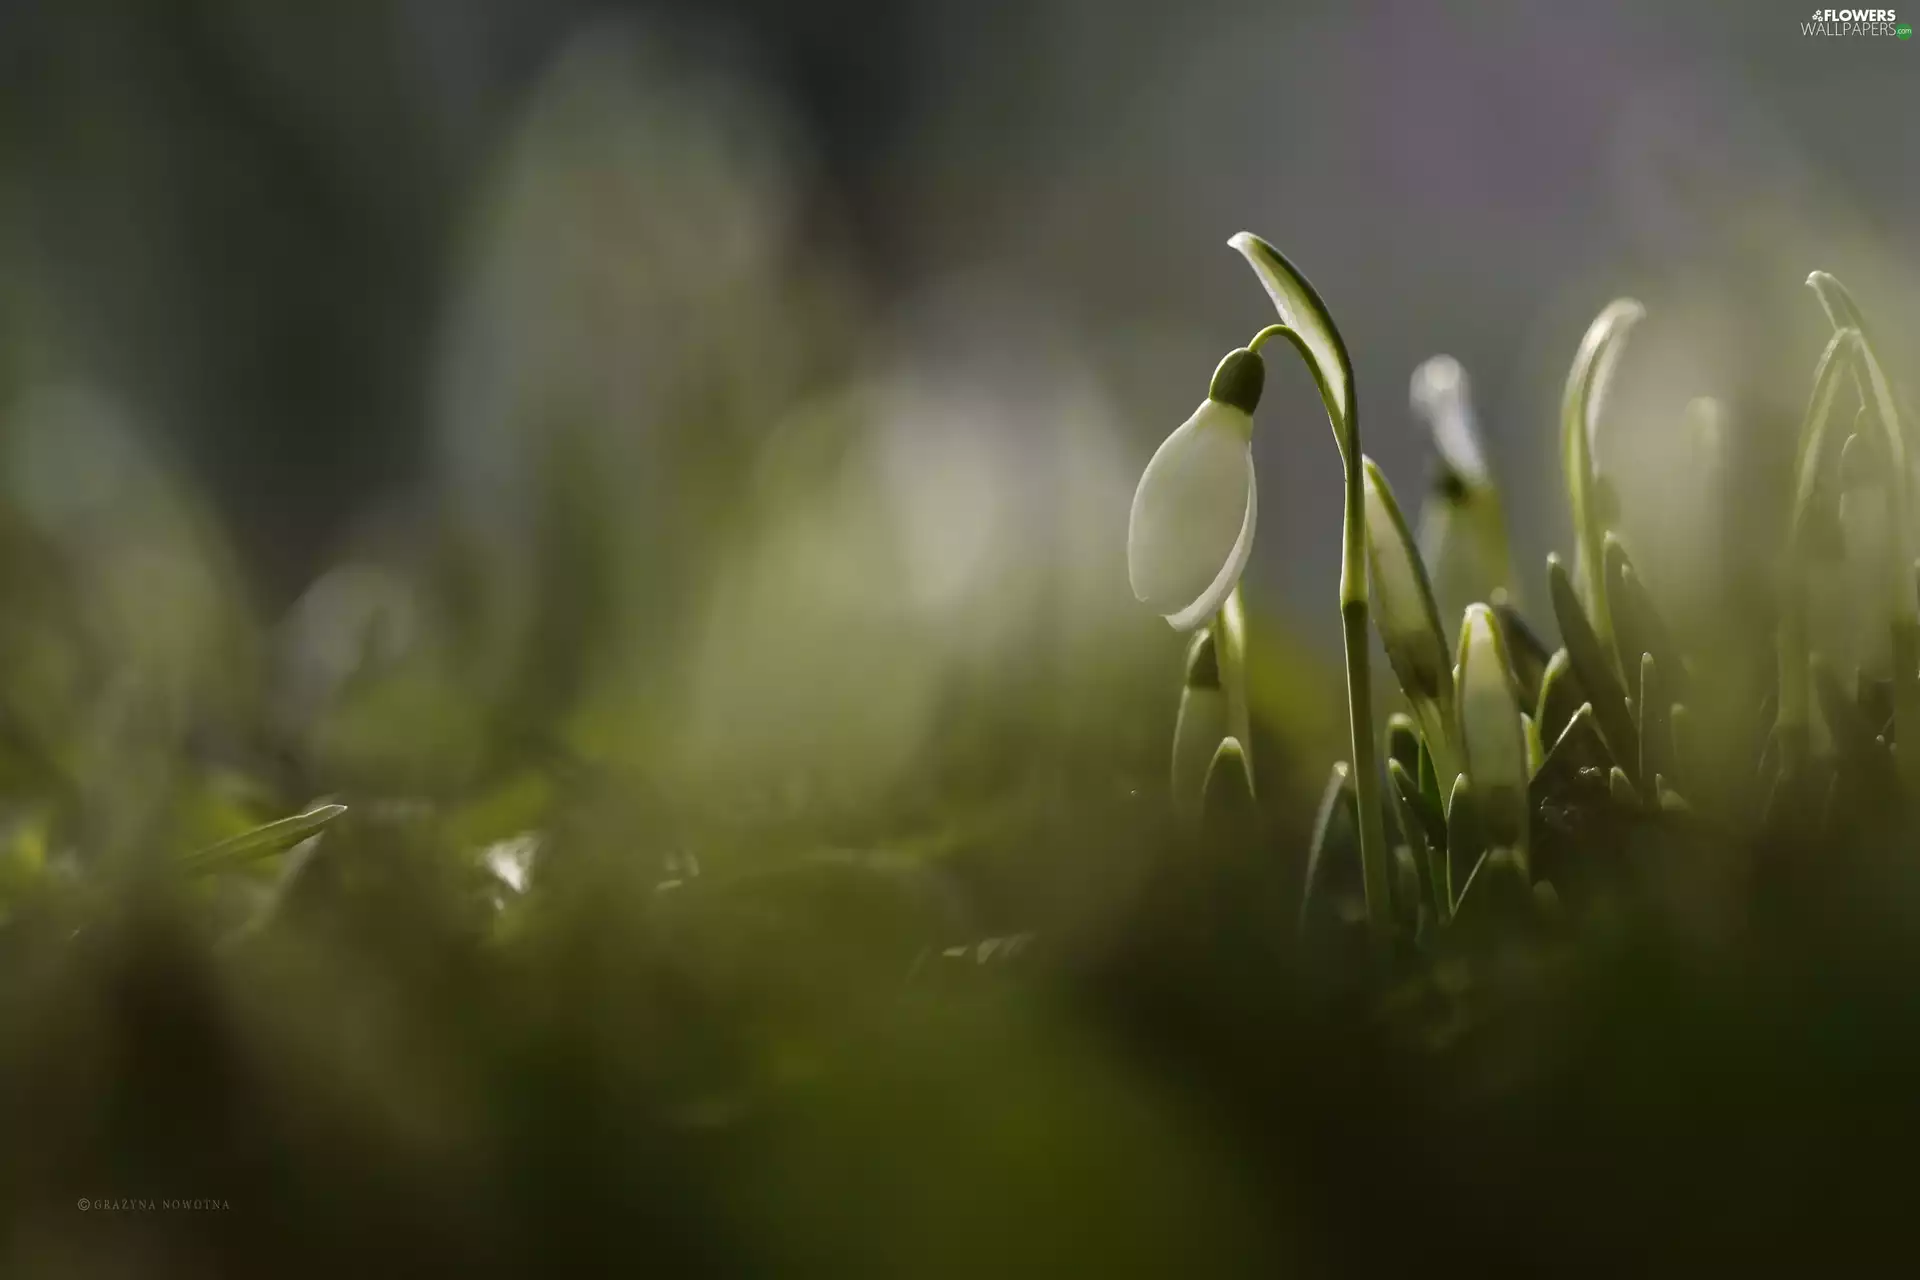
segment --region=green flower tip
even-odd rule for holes
[[[1203,784],[1203,810],[1209,819],[1240,818],[1250,815],[1254,806],[1254,787],[1250,763],[1239,740],[1230,736],[1221,741],[1213,756]]]
[[[1264,387],[1264,362],[1259,354],[1246,348],[1239,348],[1229,353],[1222,359],[1213,376],[1208,393],[1209,399],[1234,407],[1250,415],[1256,410]]]

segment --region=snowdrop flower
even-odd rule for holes
[[[1226,355],[1215,372],[1206,401],[1160,445],[1142,476],[1131,507],[1128,542],[1129,577],[1136,598],[1162,614],[1177,631],[1190,631],[1206,623],[1221,608],[1238,581],[1250,555],[1255,530],[1257,502],[1251,447],[1252,418],[1264,384],[1264,363],[1258,354],[1242,347]]]

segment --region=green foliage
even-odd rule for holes
[[[1560,926],[1636,894],[1636,846],[1696,845],[1704,833],[1774,845],[1895,829],[1920,796],[1904,775],[1910,755],[1900,751],[1902,693],[1920,674],[1912,644],[1915,589],[1911,576],[1877,566],[1911,564],[1910,487],[1896,392],[1866,341],[1859,308],[1831,276],[1810,278],[1837,330],[1817,362],[1790,492],[1780,495],[1787,533],[1778,617],[1715,633],[1777,639],[1778,689],[1734,692],[1721,671],[1740,666],[1721,650],[1704,659],[1716,678],[1705,679],[1687,636],[1670,624],[1616,527],[1621,498],[1595,469],[1593,443],[1602,400],[1628,330],[1645,315],[1637,302],[1615,302],[1593,322],[1575,357],[1561,418],[1566,497],[1574,518],[1577,573],[1550,554],[1545,584],[1562,647],[1550,653],[1509,599],[1470,607],[1454,679],[1436,684],[1408,657],[1428,635],[1431,594],[1383,477],[1372,467],[1375,610],[1401,691],[1414,714],[1388,720],[1388,809],[1404,850],[1433,868],[1423,906],[1433,917],[1405,930],[1405,943],[1432,957],[1447,953],[1447,937],[1471,917],[1477,946],[1489,921],[1518,919],[1548,901]],[[1871,653],[1880,628],[1894,665],[1890,681],[1868,669],[1842,670],[1806,646],[1810,530],[1821,517],[1855,529],[1867,571],[1848,580],[1847,619],[1864,631],[1846,652]],[[1463,770],[1444,806],[1433,803],[1418,771],[1459,751]],[[1525,816],[1516,824],[1506,808],[1516,719],[1526,744]],[[1834,451],[1830,428],[1850,379],[1860,419],[1873,427]],[[1442,692],[1461,701],[1457,729],[1422,713]],[[1481,680],[1478,709],[1468,708],[1469,669],[1492,662],[1502,678]],[[1847,512],[1885,490],[1886,526]],[[1740,754],[1743,726],[1768,717],[1774,731]],[[1493,885],[1502,904],[1476,912],[1472,900]],[[1310,864],[1336,858],[1323,833]],[[1819,480],[1839,452],[1839,485]]]
[[[813,408],[777,435],[797,478],[757,477],[741,524],[670,582],[660,615],[636,608],[619,582],[634,546],[597,494],[603,468],[558,451],[536,482],[519,597],[460,539],[327,579],[333,603],[279,646],[251,623],[192,521],[162,521],[180,560],[164,589],[212,606],[145,636],[142,534],[122,530],[104,576],[45,529],[0,526],[13,608],[0,635],[0,1102],[6,1274],[375,1272],[403,1257],[454,1275],[558,1274],[616,1267],[664,1274],[1327,1274],[1538,1263],[1577,1244],[1604,1270],[1630,1271],[1683,1228],[1717,1264],[1856,1190],[1891,1200],[1884,1179],[1845,1177],[1827,1117],[1902,1118],[1911,973],[1920,933],[1902,733],[1911,572],[1871,578],[1845,618],[1876,633],[1831,654],[1806,640],[1813,529],[1874,488],[1907,489],[1896,439],[1912,420],[1838,285],[1816,284],[1834,319],[1787,491],[1781,597],[1713,632],[1754,649],[1739,662],[1658,591],[1666,550],[1620,527],[1636,498],[1594,470],[1590,436],[1632,307],[1609,308],[1580,349],[1564,409],[1576,570],[1549,556],[1544,582],[1472,604],[1453,636],[1386,474],[1359,453],[1347,352],[1316,294],[1264,243],[1237,236],[1318,381],[1344,464],[1345,687],[1236,594],[1181,659],[1102,617],[1089,645],[917,615],[890,595],[868,615],[849,606],[902,577],[876,511],[819,500],[854,467],[852,407]],[[132,1238],[76,1222],[76,1197],[217,1196],[233,1214]],[[1376,722],[1365,652],[1376,629],[1403,698]],[[1831,485],[1839,414],[1855,423],[1845,484]],[[1911,570],[1900,518],[1884,561]],[[1718,1207],[1675,1226],[1685,1195]]]

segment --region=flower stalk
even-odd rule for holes
[[[1360,853],[1369,923],[1376,936],[1383,936],[1391,924],[1392,865],[1385,835],[1380,772],[1372,727],[1368,589],[1363,469],[1350,358],[1322,300],[1302,274],[1274,247],[1244,230],[1228,242],[1249,261],[1283,321],[1263,331],[1254,341],[1262,344],[1272,336],[1284,336],[1297,349],[1315,378],[1342,457],[1344,484],[1340,601],[1345,658],[1353,784],[1357,798]]]

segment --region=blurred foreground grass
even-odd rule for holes
[[[358,533],[285,617],[261,617],[225,536],[125,403],[16,359],[0,447],[0,1276],[403,1274],[1162,1275],[1726,1271],[1812,1249],[1823,1268],[1899,1239],[1915,1055],[1913,840],[1903,826],[1746,841],[1703,827],[1676,844],[1610,831],[1628,905],[1476,951],[1470,990],[1447,964],[1375,988],[1364,954],[1304,973],[1295,931],[1317,784],[1345,729],[1337,674],[1256,611],[1247,658],[1261,808],[1191,829],[1166,811],[1165,774],[1181,666],[1177,639],[1125,594],[1123,513],[1139,467],[1070,343],[1005,302],[972,297],[885,341],[828,253],[797,254],[785,150],[751,102],[627,41],[584,41],[547,79],[476,203],[434,398],[435,488]],[[324,826],[249,842],[259,825],[330,805]],[[952,338],[986,329],[1012,334],[983,355]]]

